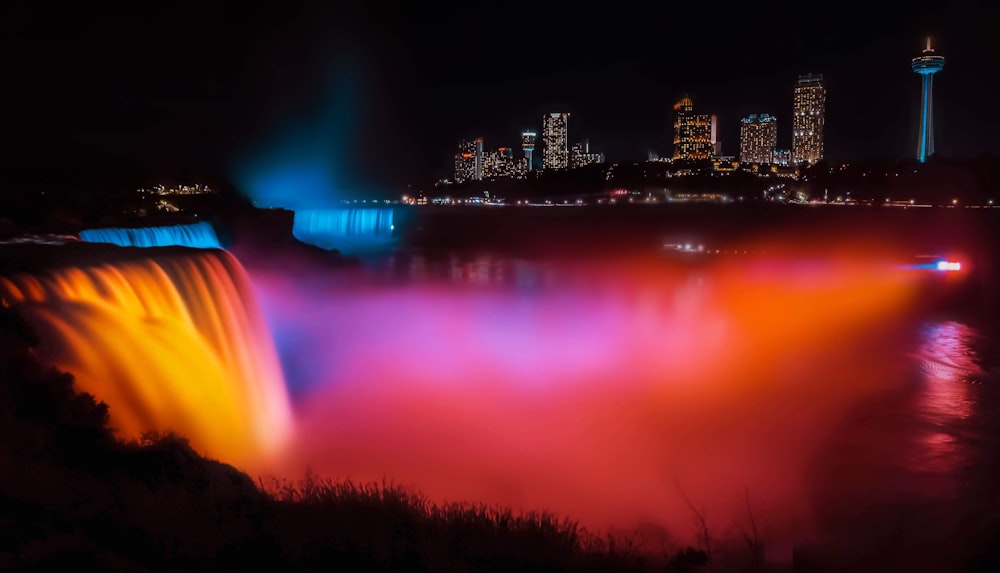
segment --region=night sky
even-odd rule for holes
[[[570,141],[589,137],[592,150],[605,152],[608,160],[644,159],[650,149],[664,156],[671,152],[670,105],[687,92],[701,111],[720,115],[724,153],[738,154],[738,118],[748,113],[769,113],[779,117],[779,147],[789,148],[792,88],[798,73],[823,73],[828,83],[827,154],[832,160],[909,155],[914,146],[920,79],[908,67],[930,33],[948,64],[935,80],[938,153],[953,156],[1000,152],[998,8],[995,3],[929,2],[918,0],[901,9],[874,2],[802,3],[650,3],[605,2],[596,10],[577,3],[539,5],[531,2],[369,4],[351,9],[317,2],[161,4],[133,3],[129,10],[100,11],[87,4],[69,10],[16,2],[1,7],[4,109],[1,168],[5,174],[53,170],[88,177],[96,173],[134,173],[151,180],[231,177],[237,166],[319,125],[331,131],[327,147],[344,180],[395,195],[400,185],[425,176],[449,176],[455,140],[481,134],[489,147],[517,145],[521,129],[539,129],[543,112],[570,111]]]

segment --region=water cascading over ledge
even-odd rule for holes
[[[223,250],[156,249],[138,256],[135,249],[122,250],[123,255],[111,263],[105,247],[83,244],[68,255],[50,251],[29,257],[59,257],[65,260],[98,260],[73,266],[61,265],[0,276],[0,301],[19,310],[42,341],[38,348],[42,360],[74,375],[78,388],[109,404],[111,423],[122,438],[135,438],[150,430],[173,430],[189,439],[196,449],[220,460],[241,465],[251,463],[281,446],[291,432],[291,412],[277,353],[245,271],[235,257]]]
[[[152,227],[126,228],[102,228],[85,230],[80,232],[80,237],[83,241],[95,243],[109,243],[121,246],[146,247],[181,246],[196,248],[222,248],[212,225],[206,222],[199,222],[192,224]]]
[[[392,208],[335,208],[327,209],[295,210],[293,234],[300,241],[326,249],[336,249],[346,254],[360,254],[387,249],[394,244],[394,225],[393,218],[394,212]]]

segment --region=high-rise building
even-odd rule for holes
[[[572,147],[570,157],[570,166],[574,168],[582,167],[587,165],[603,163],[603,154],[597,153],[591,153],[589,147],[589,140],[586,139],[576,143]]]
[[[589,142],[588,138],[573,144],[570,150],[570,161],[571,165],[575,165],[575,158],[576,158],[585,154],[589,154]]]
[[[911,60],[911,69],[922,77],[922,94],[920,124],[918,136],[917,157],[920,162],[925,162],[926,158],[934,154],[933,100],[933,75],[943,69],[945,62],[944,57],[936,55],[931,45],[931,38],[927,37],[926,47],[921,56]]]
[[[569,165],[568,134],[568,113],[551,113],[543,117],[543,168],[547,170],[554,169],[566,169]]]
[[[773,164],[781,166],[787,166],[791,164],[791,150],[787,149],[775,149],[773,153]]]
[[[479,137],[474,140],[475,146],[475,156],[476,160],[475,165],[474,176],[475,180],[482,180],[483,176],[483,138]]]
[[[493,151],[485,152],[483,158],[483,174],[484,178],[513,177],[519,173],[519,163],[515,161],[514,156],[513,148],[507,147],[502,147]]]
[[[776,117],[766,114],[752,114],[741,119],[740,134],[740,163],[773,163],[777,136]]]
[[[483,138],[474,138],[476,139],[460,140],[458,147],[458,151],[455,156],[455,181],[459,183],[472,180],[478,181],[482,179],[483,173]]]
[[[712,157],[714,150],[711,135],[711,120],[709,115],[694,113],[692,100],[687,96],[685,96],[673,106],[675,112],[674,129],[674,159],[706,159]]]
[[[483,156],[483,171],[484,179],[488,179],[493,177],[496,175],[497,167],[501,160],[499,153],[495,150],[485,150]]]
[[[710,140],[713,151],[713,156],[717,157],[722,155],[721,141],[718,136],[718,116],[713,114],[711,117],[711,131]]]
[[[824,145],[823,136],[825,121],[825,113],[826,91],[822,75],[800,75],[794,89],[793,112],[793,125],[792,158],[795,163],[807,162],[811,164],[824,159]]]
[[[524,131],[522,134],[522,147],[527,166],[527,171],[532,170],[532,157],[537,135],[535,131]]]

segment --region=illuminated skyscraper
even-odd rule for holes
[[[569,165],[568,134],[568,113],[551,113],[543,117],[543,166],[544,170],[557,169],[566,169]]]
[[[514,159],[514,155],[513,148],[507,147],[501,147],[494,151],[485,152],[483,156],[483,176],[490,179],[500,177],[511,177],[518,174],[518,166]]]
[[[826,90],[822,75],[799,75],[794,91],[792,158],[795,163],[807,162],[811,164],[824,159],[824,147],[823,136],[825,120],[825,112]]]
[[[477,138],[470,140],[460,140],[458,147],[458,151],[455,156],[455,181],[459,183],[471,180],[481,180],[483,173],[483,138]]]
[[[675,112],[674,131],[674,159],[708,159],[714,154],[714,148],[711,136],[711,120],[709,115],[703,114],[694,114],[693,109],[693,102],[687,95],[673,106]]]
[[[774,154],[777,138],[776,118],[767,114],[753,114],[741,119],[740,136],[740,163],[765,163],[769,164],[774,162]]]
[[[936,55],[931,46],[931,40],[928,36],[925,48],[922,55],[912,60],[911,67],[914,72],[921,75],[922,81],[922,95],[920,125],[918,137],[917,157],[920,162],[924,162],[927,158],[934,154],[933,98],[933,75],[943,69],[946,60],[941,56]]]
[[[479,137],[474,140],[475,146],[475,159],[474,180],[481,180],[483,176],[483,138]]]
[[[589,140],[586,139],[573,145],[571,150],[570,159],[570,167],[575,168],[582,167],[587,165],[603,163],[603,154],[597,153],[591,153],[589,147]]]
[[[524,131],[522,134],[522,147],[527,166],[526,167],[527,171],[532,170],[532,156],[535,145],[537,133],[533,131]]]

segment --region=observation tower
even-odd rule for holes
[[[934,153],[933,104],[933,75],[943,69],[945,62],[945,58],[935,54],[931,44],[931,38],[928,36],[922,55],[912,60],[911,65],[912,70],[921,76],[922,82],[922,95],[920,125],[918,138],[917,157],[921,164]]]
[[[524,131],[522,134],[522,147],[527,165],[526,171],[532,171],[532,156],[535,145],[537,134],[532,131]]]

